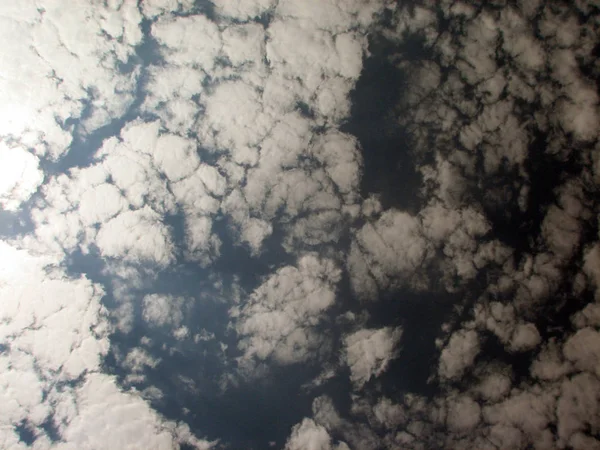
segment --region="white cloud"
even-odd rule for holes
[[[596,243],[595,245],[587,249],[584,259],[584,264],[583,269],[586,274],[591,280],[592,284],[596,287],[596,298],[599,299],[600,297],[600,245]]]
[[[152,66],[148,68],[149,78],[146,88],[147,92],[142,107],[145,112],[156,115],[160,118],[164,126],[171,131],[185,136],[193,127],[200,112],[198,106],[193,97],[203,92],[202,82],[204,78],[198,71],[191,67],[183,66],[168,65],[166,66]]]
[[[379,329],[363,329],[355,332],[349,335],[345,338],[345,359],[351,371],[351,380],[357,388],[360,388],[373,377],[376,377],[385,371],[390,361],[396,357],[398,351],[397,346],[402,335],[402,328],[397,328],[386,327]]]
[[[190,260],[196,261],[202,266],[207,266],[220,255],[220,249],[221,241],[216,235],[212,234],[212,222],[210,218],[205,216],[188,216],[186,219],[186,257]]]
[[[42,183],[36,157],[47,155],[56,158],[68,151],[75,127],[68,122],[79,120],[82,142],[95,130],[123,116],[133,103],[141,71],[150,76],[140,113],[159,118],[151,122],[137,119],[124,125],[119,135],[106,138],[89,164],[50,178],[32,212],[35,232],[19,242],[32,251],[53,255],[51,276],[34,264],[22,270],[38,281],[22,282],[18,289],[26,297],[6,295],[1,337],[11,341],[11,365],[21,367],[22,376],[5,382],[18,389],[29,420],[37,427],[39,447],[44,439],[40,425],[55,405],[54,420],[63,439],[58,448],[141,446],[145,448],[172,448],[179,440],[207,449],[211,445],[194,439],[186,428],[163,420],[136,393],[119,391],[113,378],[98,373],[101,358],[108,350],[106,313],[100,305],[101,288],[84,278],[70,279],[57,267],[79,248],[84,254],[96,246],[108,267],[102,275],[113,277],[114,296],[120,305],[112,312],[121,332],[134,324],[133,292],[146,287],[155,272],[142,266],[165,268],[181,255],[206,265],[218,257],[220,241],[213,232],[213,216],[221,212],[229,217],[256,257],[273,229],[273,219],[281,213],[287,250],[293,254],[299,246],[336,242],[341,234],[342,206],[357,209],[360,157],[355,139],[334,129],[349,112],[348,95],[360,73],[367,42],[364,31],[381,3],[328,2],[326,17],[319,12],[315,1],[298,10],[296,4],[282,2],[267,33],[259,24],[230,23],[218,14],[247,19],[276,6],[273,2],[215,2],[218,24],[201,15],[180,15],[195,6],[191,2],[166,0],[143,2],[110,2],[104,5],[65,8],[52,2],[41,2],[34,7],[5,5],[0,14],[8,42],[16,42],[1,55],[11,60],[4,82],[0,134],[16,139],[23,180],[6,177],[0,195],[2,206],[16,210]],[[272,359],[283,364],[302,361],[328,352],[328,337],[318,329],[334,302],[341,273],[334,261],[310,254],[271,275],[238,310],[235,322],[245,359]],[[168,295],[144,297],[141,316],[156,326],[170,326],[177,338],[186,336],[182,299]],[[158,362],[147,350],[124,351],[123,365],[130,373],[129,382],[142,381],[144,367],[154,367]],[[313,121],[292,111],[301,99],[331,128],[318,142],[311,142]],[[142,69],[135,53],[140,43],[155,39],[163,60]],[[176,249],[165,214],[184,214],[185,249]],[[44,383],[61,376],[70,380],[80,375],[81,384],[46,393]],[[196,146],[207,148],[220,158],[216,167],[200,160]],[[48,311],[23,303],[28,298],[47,299]],[[142,36],[142,14],[151,19],[149,36]],[[306,14],[318,14],[318,33]],[[11,418],[11,426],[25,418],[21,412]],[[301,41],[314,46],[280,47]],[[20,381],[25,380],[32,389],[26,393]],[[251,182],[250,172],[262,178]],[[348,449],[345,443],[330,448]],[[11,430],[6,439],[16,438]]]
[[[187,309],[191,306],[191,302],[181,297],[177,297],[167,294],[149,294],[144,297],[142,301],[142,318],[150,325],[160,327],[169,326],[174,329],[179,327],[182,323]]]
[[[214,3],[217,9],[220,14],[244,21],[250,19],[261,16],[263,13],[267,12],[275,5],[276,1],[274,0],[215,0]]]
[[[545,345],[531,365],[530,370],[531,374],[535,377],[542,380],[557,380],[561,378],[572,370],[571,365],[565,361],[562,354],[562,350],[554,340],[549,340]]]
[[[438,373],[442,378],[455,379],[462,375],[464,371],[470,367],[480,350],[479,338],[477,331],[468,329],[454,332],[451,336],[447,345],[441,352]]]
[[[389,210],[384,212],[377,221],[366,223],[356,234],[355,240],[352,244],[348,262],[349,269],[352,276],[351,280],[353,288],[358,295],[371,295],[375,287],[385,289],[405,283],[411,279],[415,273],[431,255],[429,253],[430,245],[421,233],[420,221],[408,213],[395,210]]]
[[[248,244],[253,254],[255,255],[259,254],[264,240],[272,233],[272,225],[266,221],[255,217],[250,217],[250,209],[245,200],[242,193],[236,189],[225,199],[222,205],[223,211],[231,216],[240,234],[240,241]]]
[[[0,5],[0,39],[9,43],[0,52],[4,70],[0,86],[0,158],[11,162],[0,170],[0,205],[14,212],[43,184],[38,158],[58,158],[68,151],[76,126],[82,138],[125,114],[132,104],[141,72],[149,76],[140,113],[159,119],[148,123],[139,119],[125,125],[119,135],[106,139],[91,165],[49,178],[31,214],[36,231],[18,242],[32,252],[49,254],[33,258],[23,251],[0,247],[9,262],[2,265],[0,339],[10,344],[0,359],[0,386],[12,393],[0,429],[0,446],[17,447],[14,425],[26,419],[35,429],[38,447],[51,445],[40,424],[53,414],[66,448],[136,446],[170,448],[183,439],[203,449],[210,445],[190,437],[189,429],[160,419],[136,394],[120,392],[111,377],[95,373],[108,347],[106,312],[101,307],[102,288],[83,277],[70,279],[59,266],[70,252],[97,247],[107,261],[119,307],[113,312],[121,331],[132,325],[136,312],[131,301],[152,275],[140,263],[166,269],[180,255],[207,268],[221,253],[214,218],[222,213],[237,245],[244,243],[257,258],[269,236],[294,257],[308,248],[318,251],[268,275],[247,299],[231,309],[233,329],[238,332],[241,369],[271,363],[286,364],[330,357],[332,332],[322,330],[341,278],[333,247],[347,236],[351,246],[345,260],[353,290],[361,298],[376,298],[378,293],[398,287],[426,291],[434,285],[453,293],[484,284],[483,295],[469,290],[465,302],[475,302],[474,322],[465,324],[461,310],[437,365],[441,391],[432,401],[408,395],[397,403],[379,399],[366,381],[381,372],[396,353],[400,329],[364,329],[345,336],[343,352],[355,385],[352,412],[359,422],[342,419],[329,400],[315,401],[314,416],[295,426],[286,448],[349,448],[345,443],[334,445],[331,436],[341,436],[355,448],[467,448],[543,446],[589,447],[597,402],[597,312],[592,304],[570,318],[576,332],[562,341],[546,341],[535,311],[570,281],[565,265],[576,260],[579,268],[572,295],[600,285],[598,244],[583,242],[593,210],[593,168],[561,178],[554,205],[540,205],[541,236],[526,235],[528,254],[523,256],[495,238],[499,228],[485,214],[496,208],[501,216],[513,200],[527,217],[538,205],[529,205],[531,155],[549,161],[599,162],[591,149],[598,134],[598,100],[591,60],[597,33],[592,20],[578,21],[594,10],[583,1],[553,7],[519,2],[494,12],[459,2],[441,3],[437,7],[389,4],[391,19],[382,33],[406,49],[404,37],[422,36],[430,61],[413,61],[401,54],[390,58],[407,76],[409,92],[395,108],[398,125],[410,132],[423,184],[416,189],[425,207],[418,212],[384,211],[375,196],[360,199],[361,158],[356,140],[338,129],[350,112],[349,95],[360,75],[373,17],[384,9],[384,1],[286,0],[214,1],[216,20],[192,12],[195,1],[153,0],[65,8],[57,2]],[[479,362],[480,333],[493,332],[510,353],[542,349],[516,387],[509,366]],[[154,325],[169,326],[176,339],[187,338],[182,299],[167,295],[145,297],[141,315]],[[156,362],[147,351],[125,351],[124,363],[134,380]],[[140,42],[158,42],[162,60],[143,68],[134,54]],[[176,248],[163,215],[183,213],[184,249]],[[81,376],[83,385],[58,391],[47,386]],[[547,150],[533,153],[532,134],[545,137]],[[363,422],[391,430],[381,440]],[[142,13],[150,20],[150,36],[141,35]],[[361,395],[364,404],[374,403],[374,411],[357,413]],[[459,382],[466,372],[479,380],[467,386]],[[268,13],[268,27],[251,20]],[[301,102],[315,117],[295,112]],[[115,433],[105,439],[101,426],[115,428]],[[555,444],[550,426],[557,426],[560,441]],[[196,147],[211,154],[202,161]],[[439,29],[440,19],[451,27]]]
[[[0,142],[0,160],[2,160],[2,165],[0,168],[0,204],[5,210],[14,211],[36,191],[38,187],[42,182],[44,177],[43,173],[39,168],[38,159],[33,155],[20,147],[8,147],[5,142]]]
[[[57,446],[57,448],[67,450],[80,448],[111,449],[127,446],[134,448],[171,449],[179,442],[189,444],[199,449],[211,449],[215,444],[200,440],[191,435],[187,426],[166,421],[150,408],[148,404],[135,394],[120,391],[116,385],[114,378],[99,374],[92,374],[83,385],[70,394],[77,405],[76,410],[66,411],[62,420],[64,424],[60,431],[66,442]],[[108,428],[111,433],[105,433]]]
[[[481,419],[481,409],[478,403],[468,396],[462,396],[455,399],[449,400],[448,414],[447,419],[447,424],[450,430],[454,432],[464,433],[468,433],[478,424]]]
[[[210,444],[195,438],[184,425],[164,421],[136,394],[120,392],[111,377],[99,374],[102,358],[109,349],[107,313],[101,303],[102,289],[85,278],[69,278],[59,267],[60,260],[46,256],[34,256],[0,241],[0,296],[3,307],[0,313],[0,342],[5,348],[0,359],[0,395],[3,406],[0,416],[0,441],[12,448],[19,448],[15,427],[25,420],[29,423],[36,438],[35,448],[50,448],[50,441],[42,426],[48,419],[57,426],[60,439],[52,448],[76,449],[85,447],[104,448],[139,446],[146,448],[171,448],[178,442],[188,442],[200,448],[210,448]],[[128,363],[136,367],[150,361],[130,353]],[[83,386],[58,388],[60,383],[73,382],[81,377]],[[105,432],[106,426],[112,430],[108,436]]]
[[[286,450],[332,450],[331,438],[325,428],[317,424],[311,419],[305,418],[301,423],[294,426],[285,447]]]
[[[348,95],[353,85],[352,80],[358,76],[362,53],[367,43],[358,33],[341,37],[337,47],[330,33],[322,29],[310,27],[299,21],[277,20],[270,25],[268,32],[269,38],[266,48],[267,57],[276,75],[291,82],[294,92],[304,101],[317,107],[316,111],[324,118],[336,122],[349,114]],[[339,55],[338,49],[344,53]]]
[[[117,5],[81,5],[77,8],[68,8],[58,3],[45,1],[35,5],[1,6],[2,30],[0,40],[10,44],[3,46],[2,59],[10,63],[4,64],[0,102],[0,135],[11,137],[34,150],[36,154],[57,158],[66,153],[72,140],[71,128],[63,125],[67,119],[81,119],[84,131],[90,132],[121,116],[133,101],[133,93],[139,70],[123,73],[118,70],[118,65],[127,61],[134,52],[134,46],[140,43],[142,35],[139,25],[141,17],[135,4],[128,2]]]
[[[519,321],[513,304],[505,304],[498,302],[490,302],[489,305],[476,305],[474,314],[477,324],[494,333],[510,352],[519,352],[531,350],[540,344],[541,340],[539,332],[533,323],[523,323]]]
[[[231,25],[224,30],[222,35],[223,41],[223,51],[234,66],[240,66],[244,64],[251,64],[256,66],[256,70],[260,71],[260,68],[265,51],[264,44],[264,29],[260,24]]]
[[[98,370],[101,356],[108,350],[108,342],[106,334],[106,324],[102,323],[106,312],[100,302],[103,292],[100,286],[93,284],[83,277],[79,279],[70,279],[59,271],[49,277],[45,272],[58,262],[50,258],[30,256],[26,251],[16,249],[0,241],[0,276],[2,280],[0,293],[3,307],[0,313],[0,341],[5,345],[10,345],[11,349],[23,351],[35,358],[46,370],[50,370],[58,377],[75,378],[89,370]]]
[[[207,145],[217,149],[231,151],[233,159],[237,164],[256,165],[258,153],[254,147],[264,138],[274,120],[262,111],[262,105],[261,94],[257,88],[243,82],[235,81],[221,82],[215,89],[213,93],[204,100],[205,106],[205,117],[200,124],[200,133],[203,140]]]
[[[590,429],[595,430],[600,425],[597,413],[599,406],[600,381],[593,375],[589,373],[576,374],[572,379],[566,379],[562,384],[557,406],[556,412],[558,419],[558,424],[559,445],[567,442],[575,432]]]
[[[230,313],[235,320],[235,328],[240,337],[238,346],[244,353],[242,360],[249,363],[255,358],[261,362],[271,357],[277,364],[289,364],[305,361],[317,357],[326,341],[326,336],[322,336],[316,327],[323,321],[325,312],[334,304],[336,292],[336,286],[341,276],[340,271],[333,261],[319,258],[310,254],[299,258],[297,267],[289,266],[280,269],[257,288],[243,306],[233,308]]]
[[[159,170],[164,173],[171,182],[176,182],[191,175],[198,166],[200,162],[196,152],[196,142],[174,135],[167,134],[159,137],[154,148],[154,160]]]
[[[140,4],[143,14],[148,17],[155,17],[167,13],[180,10],[183,11],[189,11],[194,5],[194,0],[148,0]]]
[[[387,428],[389,429],[393,429],[406,422],[407,419],[405,410],[402,406],[394,403],[389,399],[384,397],[380,399],[373,408],[373,413],[377,421]]]
[[[358,144],[355,138],[347,134],[336,132],[332,132],[318,137],[313,147],[312,152],[324,165],[328,175],[342,194],[346,195],[357,192],[359,182],[361,165],[361,157],[358,150]]]
[[[379,446],[377,436],[369,427],[362,423],[353,423],[342,418],[338,412],[330,397],[324,395],[314,399],[312,407],[314,421],[319,425],[324,426],[329,433],[336,436],[341,436],[349,445],[344,443],[340,443],[343,449],[350,447],[368,450],[374,450]]]
[[[2,369],[2,375],[0,375],[1,397],[3,408],[0,417],[3,429],[11,429],[22,421],[28,418],[34,425],[41,425],[52,410],[48,404],[44,404],[43,397],[46,383],[37,376],[35,366],[35,359],[26,353],[13,350],[9,356],[3,355],[0,359],[0,365]]]
[[[84,226],[89,226],[105,222],[111,219],[128,206],[128,202],[120,193],[117,187],[108,183],[103,183],[94,185],[80,194],[79,207],[79,212],[81,220]]]
[[[509,424],[524,431],[529,438],[534,440],[537,439],[543,440],[542,435],[548,432],[547,427],[552,419],[555,405],[555,399],[551,393],[528,392],[516,392],[508,399],[498,404],[484,408],[483,414],[486,421],[492,424],[496,423]]]
[[[600,333],[589,326],[578,331],[566,341],[563,348],[563,352],[566,359],[572,362],[577,369],[590,372],[600,376]]]
[[[531,350],[538,346],[541,341],[541,336],[533,323],[518,324],[514,332],[510,346],[513,351],[526,351]]]
[[[166,266],[174,260],[174,249],[169,230],[161,221],[162,217],[147,206],[139,210],[124,212],[101,226],[96,239],[96,244],[104,257],[121,259],[125,261],[142,264],[147,263],[156,264],[160,266]]]
[[[217,25],[202,15],[194,15],[187,17],[178,17],[168,16],[162,17],[152,25],[152,36],[162,45],[161,52],[164,59],[171,64],[197,66],[207,71],[211,70],[222,44],[219,31]]]
[[[481,381],[474,390],[477,393],[485,400],[494,402],[501,399],[508,394],[512,384],[512,381],[509,375],[493,370],[489,373],[485,374]]]
[[[130,384],[135,383],[143,383],[146,379],[143,373],[146,367],[153,369],[160,363],[160,359],[152,357],[147,351],[140,347],[136,347],[127,353],[127,354],[122,362],[122,366],[129,371],[130,371],[125,378],[125,381]]]

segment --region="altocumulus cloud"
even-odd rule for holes
[[[49,1],[0,5],[3,74],[0,80],[0,202],[3,218],[21,225],[0,242],[0,422],[0,445],[4,448],[239,448],[271,444],[285,449],[472,448],[596,448],[600,402],[600,251],[597,202],[600,177],[598,89],[598,6],[591,2],[495,2],[481,6],[458,1],[396,3],[383,0],[231,1],[158,0],[93,2],[74,6]],[[372,134],[403,137],[393,147],[409,153],[401,162],[415,172],[416,185],[406,184],[406,194],[419,200],[410,211],[383,199],[385,192],[369,192],[364,181],[371,149],[349,126],[361,75],[377,59],[403,82],[379,86],[393,102]],[[254,437],[234,429],[248,414],[225,404],[228,392],[247,391],[261,378],[276,383],[295,371],[306,379],[282,382],[282,392],[298,381],[292,412],[282,420],[285,434]],[[420,350],[414,342],[430,344],[420,391],[398,376]],[[423,315],[417,322],[384,313],[391,306]],[[204,402],[216,420],[208,422],[189,407]],[[447,316],[440,318],[432,298],[442,298]],[[436,331],[419,334],[420,326],[432,322]],[[277,401],[269,396],[264,402],[275,411]],[[397,155],[389,154],[389,165],[399,165]],[[235,404],[253,403],[241,395]]]

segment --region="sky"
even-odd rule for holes
[[[600,5],[594,0],[395,1],[387,0],[80,0],[0,1],[0,449],[232,449],[333,450],[434,449],[600,449],[600,106]]]

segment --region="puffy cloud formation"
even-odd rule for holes
[[[67,152],[72,141],[73,120],[80,119],[78,131],[87,134],[122,116],[133,102],[135,88],[139,73],[136,67],[128,71],[119,70],[135,53],[135,47],[141,43],[143,36],[140,25],[142,17],[134,2],[114,2],[104,5],[88,4],[75,8],[66,8],[59,3],[43,2],[39,4],[5,5],[1,6],[2,31],[1,40],[12,44],[3,46],[2,58],[6,63],[1,82],[0,115],[2,122],[0,136],[32,149],[38,156],[57,158]]]
[[[242,358],[246,361],[271,359],[278,364],[291,364],[305,361],[327,351],[328,337],[323,335],[318,327],[326,317],[325,313],[335,302],[336,286],[340,279],[341,273],[332,260],[320,259],[314,255],[310,254],[300,258],[297,267],[289,266],[280,269],[257,288],[243,305],[234,307],[230,314],[236,320],[235,327],[241,338],[238,346],[243,352]]]
[[[600,253],[597,197],[600,169],[598,146],[598,7],[592,2],[495,2],[478,6],[459,1],[397,3],[385,0],[228,1],[155,0],[94,2],[73,7],[50,1],[0,6],[3,72],[0,82],[0,201],[3,217],[20,224],[19,233],[0,242],[0,380],[2,400],[0,447],[79,448],[215,446],[195,437],[203,412],[190,411],[193,396],[247,386],[260,373],[323,369],[304,394],[320,389],[310,417],[287,417],[287,449],[468,448],[594,448],[597,444]],[[409,209],[380,192],[369,192],[369,160],[376,153],[352,126],[364,60],[374,65],[383,86],[391,70],[398,84],[384,89],[381,120],[367,133],[392,144],[384,159],[405,196],[416,198]],[[174,401],[194,429],[163,417],[128,386],[147,384],[158,378],[167,386],[146,386],[146,399]],[[440,330],[413,337],[412,308]],[[203,364],[164,378],[170,357]],[[187,287],[209,317],[186,317],[192,310]],[[412,381],[413,356],[429,346],[435,350],[420,359]],[[208,322],[192,340],[188,327],[196,319]],[[112,360],[124,374],[118,378],[103,373]],[[448,297],[443,306],[422,293]],[[405,311],[407,316],[387,317],[387,309]],[[415,186],[402,178],[413,169]],[[235,441],[230,447],[261,447]]]
[[[344,450],[349,448],[344,442],[340,443],[336,445],[332,445],[332,440],[326,429],[322,426],[317,424],[311,419],[305,418],[301,423],[294,426],[290,437],[285,447],[286,450],[300,450],[304,449],[319,450]]]
[[[213,448],[214,444],[195,438],[186,425],[164,421],[137,395],[120,392],[113,380],[105,375],[94,374],[73,394],[80,409],[70,410],[66,404],[60,419],[68,423],[63,432],[67,443],[63,445],[59,444],[58,448],[71,449],[86,447],[101,449],[111,449],[127,443],[132,447],[167,449],[172,448],[179,442],[201,450]],[[110,433],[105,432],[110,428]]]
[[[5,142],[0,142],[0,158],[3,162],[0,174],[0,203],[5,210],[14,211],[35,192],[43,180],[43,172],[39,170],[39,160],[31,153],[21,147],[8,147]]]
[[[178,328],[184,320],[187,311],[192,304],[182,297],[175,297],[171,295],[151,294],[144,297],[142,301],[142,317],[149,325],[159,327],[168,326],[174,328]]]
[[[376,330],[362,329],[345,337],[346,353],[346,362],[350,368],[351,374],[350,378],[355,385],[360,388],[365,383],[374,376],[376,377],[386,369],[389,361],[395,357],[397,351],[396,347],[401,337],[402,333],[401,328],[395,328],[388,327]]]
[[[480,350],[480,346],[478,333],[474,330],[460,330],[451,335],[450,339],[447,346],[441,352],[438,372],[440,377],[453,379],[461,376],[466,368],[470,367]]]
[[[2,134],[4,173],[0,200],[4,208],[15,212],[44,181],[37,159],[60,159],[72,149],[81,153],[89,141],[91,156],[70,154],[63,166],[70,169],[46,176],[39,198],[31,207],[32,231],[16,240],[28,252],[47,255],[56,264],[70,260],[72,254],[98,255],[107,267],[103,275],[116,277],[112,285],[119,306],[114,315],[121,333],[132,329],[136,298],[131,293],[143,286],[142,275],[166,269],[180,257],[207,267],[220,256],[221,240],[214,228],[215,217],[225,214],[235,245],[247,245],[255,256],[261,253],[264,240],[273,232],[274,224],[285,229],[285,248],[293,254],[298,247],[334,243],[340,238],[346,203],[356,209],[360,156],[355,139],[336,128],[349,111],[348,94],[359,75],[366,41],[357,27],[366,27],[381,4],[374,3],[364,10],[357,4],[328,4],[329,18],[317,26],[308,19],[319,11],[315,2],[306,12],[296,11],[293,4],[282,4],[270,29],[251,23],[230,23],[228,16],[244,20],[274,12],[272,2],[214,3],[219,24],[194,11],[193,2],[167,1],[121,2],[70,9],[49,3],[2,7],[5,38],[16,45],[4,48],[7,65]],[[252,295],[256,305],[278,295],[291,302],[280,306],[292,329],[281,328],[265,339],[273,349],[259,352],[262,357],[271,353],[281,362],[304,361],[316,347],[326,346],[316,328],[333,302],[340,272],[333,260],[308,255],[299,259],[299,268],[283,268]],[[36,346],[40,363],[74,376],[85,367],[99,371],[98,356],[81,357],[72,345],[53,353],[26,332],[22,345]],[[179,297],[148,295],[142,299],[141,317],[153,326],[172,326],[180,337],[183,308]],[[86,411],[96,411],[98,398],[89,399],[89,392],[106,390],[113,381],[99,375],[90,391],[82,388],[81,400],[89,404],[69,429],[68,440],[75,442],[89,434],[90,446],[113,444],[96,441]],[[261,339],[251,323],[252,303],[240,309],[240,347],[247,346],[249,358]],[[149,354],[131,351],[123,359],[123,366],[135,374],[156,364]],[[138,432],[167,446],[174,433],[157,436],[136,426],[114,438],[125,442]],[[184,239],[176,238],[166,216],[182,215]],[[80,344],[94,356],[108,352],[107,334],[99,351],[90,339]],[[312,45],[286,55],[285,42],[299,38]],[[106,391],[106,397],[125,404],[138,401],[134,395]],[[319,114],[318,121],[295,110],[300,101]],[[328,121],[327,131],[317,138],[311,129]],[[295,297],[287,298],[286,282],[297,285]],[[320,59],[308,73],[305,61],[316,56]],[[144,53],[155,44],[157,60]],[[100,287],[90,283],[97,292],[95,301],[99,306]],[[274,343],[280,337],[287,337],[289,345]],[[143,17],[150,18],[149,28],[144,28]],[[330,78],[321,87],[317,77]],[[27,316],[25,307],[13,311]],[[111,408],[100,405],[106,416]],[[148,408],[142,401],[136,408]],[[60,332],[71,333],[66,325]]]
[[[372,200],[364,204],[365,222],[354,231],[346,262],[355,294],[364,299],[380,300],[383,293],[405,289],[458,293],[465,298],[455,304],[455,315],[445,319],[437,341],[436,365],[427,382],[439,392],[428,396],[367,385],[352,395],[352,407],[329,424],[313,410],[313,421],[350,443],[351,429],[367,425],[378,433],[373,445],[359,448],[540,448],[596,448],[598,320],[597,190],[598,94],[595,85],[600,73],[594,57],[598,42],[597,7],[589,1],[560,6],[543,2],[475,7],[463,2],[419,2],[397,8],[380,31],[388,45],[398,45],[394,55],[386,55],[409,82],[394,108],[397,124],[407,131],[417,171],[421,174],[421,204],[416,211],[386,210]]]
[[[0,344],[3,350],[0,362],[2,373],[0,380],[2,403],[0,442],[4,448],[28,448],[20,439],[16,429],[26,423],[37,448],[113,448],[124,445],[151,448],[171,448],[179,442],[207,449],[213,447],[210,443],[196,438],[186,425],[167,421],[150,408],[137,394],[120,391],[113,377],[100,373],[102,359],[109,350],[107,311],[101,303],[103,288],[83,277],[70,279],[59,266],[59,260],[46,256],[36,256],[2,242],[0,246],[0,300],[3,306],[0,315]],[[48,428],[56,430],[53,436],[48,434]]]

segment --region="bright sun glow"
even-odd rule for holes
[[[5,142],[0,142],[0,205],[7,210],[16,210],[22,202],[29,198],[41,183],[43,179],[43,173],[39,170],[37,157],[21,147],[9,147]]]

